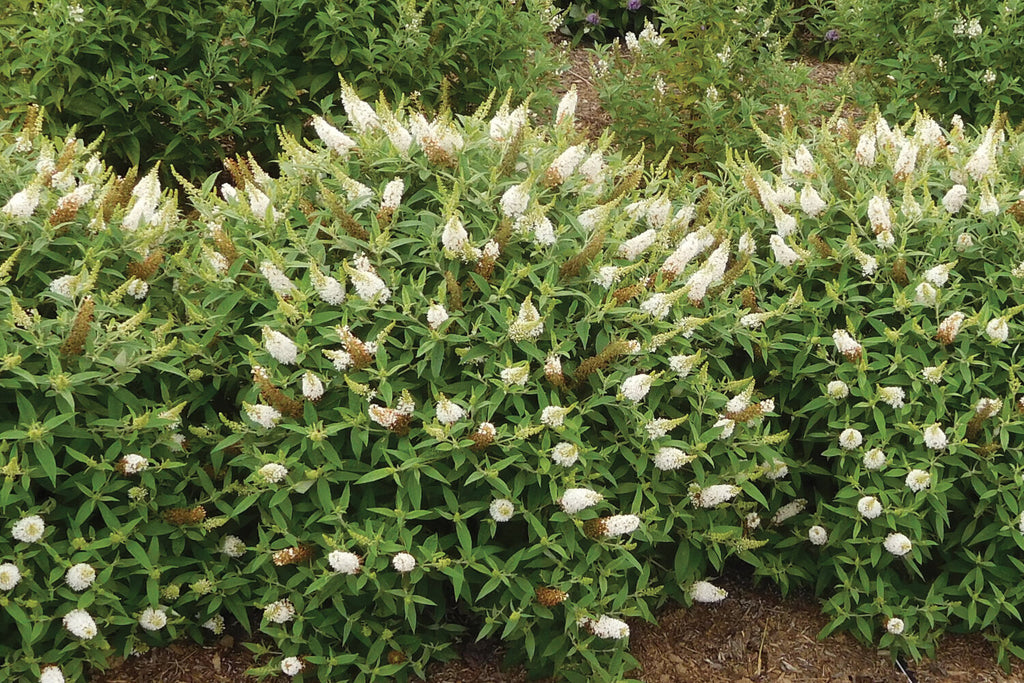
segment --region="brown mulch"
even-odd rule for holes
[[[998,681],[1024,681],[1024,665],[1017,660],[1009,677],[996,664],[994,649],[981,635],[945,637],[939,644],[936,659],[907,664],[909,676],[894,665],[889,652],[866,647],[844,632],[819,641],[817,635],[829,621],[812,596],[781,597],[773,588],[752,586],[745,579],[724,579],[715,583],[729,590],[729,598],[717,605],[696,605],[689,609],[673,608],[660,615],[659,625],[637,624],[631,638],[631,652],[643,664],[640,679],[648,683],[674,683],[693,680],[703,683],[890,683],[994,683]]]
[[[661,614],[657,625],[633,621],[629,647],[641,666],[630,676],[649,683],[1024,683],[1024,663],[1015,660],[1010,675],[998,668],[992,646],[980,635],[943,637],[935,659],[907,665],[909,677],[894,665],[888,652],[866,647],[844,633],[819,641],[816,635],[828,622],[815,600],[807,596],[782,598],[772,588],[754,587],[744,578],[728,578],[715,582],[729,591],[729,597],[719,604],[669,608]],[[105,672],[92,675],[91,683],[253,683],[257,680],[244,674],[247,667],[259,665],[248,651],[228,637],[210,645],[178,643],[127,660]],[[464,658],[430,667],[428,683],[524,683],[529,679],[521,668],[502,671],[500,647],[467,651]],[[281,683],[290,679],[275,677],[263,680]]]
[[[603,108],[595,83],[593,67],[596,61],[593,51],[581,47],[571,48],[569,39],[552,34],[551,39],[564,54],[568,64],[559,74],[559,87],[555,89],[556,94],[561,95],[568,91],[571,86],[575,85],[578,97],[575,118],[578,129],[590,140],[597,141],[611,123],[611,117]]]
[[[180,641],[163,648],[154,648],[145,653],[133,656],[125,660],[115,660],[106,672],[92,672],[89,683],[257,683],[260,679],[246,674],[247,670],[260,665],[253,654],[230,635],[226,635],[209,644]],[[262,679],[262,683],[285,683],[291,679],[283,675]]]

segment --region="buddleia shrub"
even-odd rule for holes
[[[0,79],[5,106],[21,109],[33,102],[50,110],[50,130],[61,136],[74,125],[91,140],[103,133],[105,159],[121,168],[164,160],[165,181],[171,164],[193,180],[220,170],[219,160],[241,149],[267,161],[273,152],[275,126],[284,125],[297,134],[305,118],[331,107],[339,71],[365,95],[382,91],[391,97],[418,91],[425,106],[436,106],[445,94],[453,106],[464,111],[479,103],[493,88],[527,94],[552,71],[545,34],[554,12],[546,2],[423,2],[396,0],[375,3],[301,0],[236,0],[229,2],[133,2],[97,0],[45,3],[16,0],[0,9]]]
[[[1021,139],[1000,118],[976,135],[921,115],[898,127],[876,115],[860,129],[837,118],[813,134],[787,128],[761,141],[781,162],[775,173],[733,154],[718,176],[687,183],[575,133],[571,91],[548,124],[533,126],[524,105],[487,102],[472,116],[438,115],[346,97],[346,127],[316,116],[304,142],[282,129],[276,177],[248,156],[230,162],[231,183],[179,184],[192,209],[185,223],[154,169],[118,177],[77,140],[49,141],[33,122],[2,137],[2,350],[0,598],[3,602],[3,671],[9,678],[78,676],[83,668],[187,634],[200,639],[231,624],[266,635],[257,672],[314,680],[408,678],[472,640],[499,639],[534,672],[579,680],[618,680],[636,664],[625,650],[630,618],[649,618],[665,600],[713,603],[728,597],[713,582],[732,558],[785,590],[804,585],[822,595],[831,624],[911,657],[930,651],[939,632],[987,629],[1003,657],[1020,653],[1016,548],[1023,547],[1017,438],[1023,425],[1015,340],[1022,261]]]
[[[218,198],[193,187],[203,238],[188,255],[196,272],[177,283],[200,335],[220,337],[194,360],[205,374],[237,380],[238,390],[221,420],[208,408],[200,441],[238,487],[236,501],[220,508],[251,553],[242,561],[255,588],[248,606],[269,608],[259,625],[306,674],[326,680],[349,662],[362,678],[422,671],[430,656],[448,656],[452,638],[502,638],[534,672],[584,680],[617,678],[634,663],[624,650],[627,617],[651,618],[653,607],[669,597],[713,601],[725,595],[705,580],[731,556],[747,556],[760,544],[748,537],[762,515],[795,497],[773,446],[783,439],[757,386],[730,366],[728,340],[715,333],[724,288],[709,285],[740,272],[724,227],[706,227],[684,239],[706,215],[700,190],[677,185],[660,169],[588,144],[571,127],[574,92],[558,107],[558,123],[534,130],[523,107],[485,105],[473,117],[427,119],[418,113],[350,101],[346,130],[318,118],[312,125],[320,140],[307,146],[285,134],[277,179],[242,159]],[[639,305],[653,288],[666,290],[651,314]]]
[[[819,46],[857,61],[866,67],[862,80],[871,86],[878,100],[885,103],[883,113],[900,119],[909,118],[918,107],[946,119],[958,113],[969,121],[988,121],[997,105],[1015,121],[1019,121],[1024,112],[1020,105],[1021,87],[1014,75],[1019,72],[1024,56],[1016,40],[1024,20],[1024,6],[1015,0],[1004,2],[989,1],[960,4],[934,2],[894,5],[887,2],[850,2],[843,0],[816,1],[810,4],[816,11],[810,21]]]
[[[751,266],[736,282],[743,289],[746,314],[736,321],[737,344],[744,349],[751,374],[788,420],[791,471],[801,470],[814,487],[803,492],[809,504],[782,535],[775,535],[758,573],[780,583],[810,583],[826,600],[824,609],[833,619],[824,632],[846,627],[863,639],[916,657],[933,651],[937,634],[987,628],[1005,664],[1009,653],[1021,656],[1019,552],[1024,542],[1018,481],[1024,410],[1019,371],[1022,258],[1021,139],[999,115],[988,128],[971,134],[957,117],[945,128],[924,113],[898,126],[875,114],[859,128],[839,119],[809,137],[794,130],[763,140],[781,162],[778,173],[765,174],[737,155],[726,167],[723,182],[734,190],[731,216],[751,256]]]
[[[809,66],[798,63],[789,48],[797,16],[791,3],[762,1],[740,5],[722,0],[683,3],[676,0],[662,0],[653,4],[660,17],[657,26],[648,22],[641,31],[626,33],[621,44],[596,46],[593,80],[602,104],[611,117],[610,127],[628,147],[642,144],[655,159],[671,153],[673,163],[701,170],[721,163],[728,148],[750,149],[756,161],[763,155],[760,142],[750,126],[751,121],[775,135],[780,117],[806,123],[832,109],[841,97],[853,94],[842,81],[824,92],[811,79]]]
[[[197,637],[231,623],[264,632],[274,644],[262,673],[283,672],[311,680],[373,680],[422,674],[429,660],[450,657],[459,639],[501,638],[538,673],[560,672],[571,680],[616,679],[636,663],[626,654],[627,618],[646,617],[666,598],[715,602],[725,595],[710,582],[729,557],[749,558],[760,544],[749,536],[765,514],[795,497],[775,448],[785,437],[773,423],[773,404],[749,378],[733,371],[727,339],[715,332],[720,297],[738,268],[723,226],[691,230],[708,219],[704,190],[676,184],[664,170],[585,142],[572,128],[574,92],[558,107],[556,124],[533,129],[524,106],[486,104],[474,117],[425,119],[421,113],[346,99],[349,129],[315,118],[307,145],[282,130],[279,175],[271,178],[250,156],[229,163],[233,182],[213,190],[180,180],[196,217],[183,227],[152,169],[136,184],[96,165],[77,141],[58,154],[33,125],[7,144],[12,151],[3,216],[6,301],[4,465],[4,618],[23,638],[4,645],[4,666],[15,675],[36,675],[46,665],[68,672],[187,633]],[[48,219],[67,191],[81,198],[59,237]],[[57,362],[77,392],[45,400]],[[129,347],[113,343],[122,316],[139,325]],[[655,287],[667,290],[654,307],[641,308],[642,294]],[[108,367],[136,370],[130,383]],[[55,432],[40,438],[34,419]]]
[[[61,667],[68,680],[81,680],[88,665],[101,666],[113,655],[127,656],[147,643],[166,643],[184,630],[180,621],[167,618],[166,606],[177,592],[175,577],[208,563],[212,555],[198,547],[183,551],[201,537],[203,495],[191,484],[195,476],[186,459],[186,440],[178,428],[185,403],[170,400],[184,380],[176,302],[165,268],[184,232],[173,193],[162,192],[154,174],[139,179],[114,175],[88,145],[73,137],[51,141],[39,135],[35,114],[21,133],[3,127],[0,169],[0,330],[0,627],[0,676],[6,680],[36,680],[45,669],[53,682]],[[157,635],[141,637],[166,622]]]

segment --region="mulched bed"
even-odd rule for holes
[[[908,675],[894,665],[888,652],[863,646],[846,634],[838,634],[820,642],[815,635],[829,622],[811,596],[782,597],[769,587],[755,587],[744,577],[730,577],[715,582],[729,591],[729,597],[719,604],[669,608],[659,615],[659,625],[633,622],[629,647],[642,666],[632,676],[647,683],[966,683],[1024,682],[1024,663],[1015,660],[1011,674],[1004,674],[996,664],[993,648],[981,635],[944,637],[934,660],[908,664]],[[208,645],[179,643],[132,658],[105,672],[92,675],[91,683],[249,683],[257,680],[244,674],[247,667],[258,665],[251,653],[228,636]],[[468,652],[465,658],[431,667],[428,683],[525,683],[528,679],[523,669],[501,670],[502,650],[497,648]],[[289,679],[277,676],[264,681],[282,683]]]

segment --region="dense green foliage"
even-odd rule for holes
[[[555,6],[563,11],[560,31],[564,34],[572,36],[574,43],[584,39],[599,43],[603,43],[632,31],[637,33],[643,29],[645,23],[655,17],[650,0],[555,0]]]
[[[989,121],[997,105],[1016,122],[1024,116],[1021,96],[1024,92],[1018,76],[1024,66],[1024,48],[1018,38],[1024,25],[1024,5],[1019,0],[952,3],[937,1],[896,3],[880,0],[810,0],[802,5],[802,47],[820,56],[856,62],[862,69],[861,80],[883,106],[883,114],[900,119],[911,116],[916,107],[946,119],[958,113],[971,123]]]
[[[654,4],[660,16],[658,27],[649,24],[638,34],[626,34],[623,51],[619,44],[595,47],[594,81],[604,108],[611,116],[611,128],[628,147],[643,144],[653,159],[672,153],[672,162],[701,170],[722,161],[727,147],[765,151],[751,127],[751,120],[773,133],[779,130],[781,120],[790,119],[807,125],[851,91],[842,83],[822,91],[810,78],[810,66],[795,63],[789,49],[796,15],[789,4],[763,0],[738,7],[731,1],[722,0],[688,3],[677,0],[661,0]]]
[[[437,105],[445,88],[455,106],[470,108],[494,90],[512,89],[520,98],[544,84],[550,69],[546,37],[553,11],[544,1],[498,2],[483,0],[451,2],[314,0],[201,0],[83,0],[51,2],[12,0],[0,8],[0,96],[5,106],[23,109],[28,102],[45,106],[59,136],[76,124],[80,134],[93,138],[103,132],[105,158],[119,167],[162,160],[192,178],[220,170],[219,160],[239,149],[268,161],[275,148],[275,126],[282,125],[297,135],[305,119],[333,108],[339,73],[366,97],[381,92],[391,99],[416,92],[428,108]]]
[[[276,642],[263,672],[295,672],[302,680],[374,680],[418,674],[462,637],[502,637],[539,675],[556,671],[570,680],[616,680],[630,667],[623,617],[649,618],[664,600],[715,602],[725,596],[708,582],[734,557],[780,587],[812,586],[839,627],[916,657],[943,631],[995,628],[1002,656],[1020,651],[1017,549],[1024,548],[1019,441],[1023,429],[1018,352],[1024,204],[1019,198],[1024,141],[997,121],[976,136],[921,116],[896,129],[877,116],[859,129],[836,118],[805,140],[789,125],[760,141],[782,164],[771,174],[736,156],[709,183],[680,183],[658,168],[582,141],[572,127],[573,93],[562,100],[554,125],[532,127],[526,109],[488,103],[465,119],[370,106],[348,93],[345,131],[315,118],[316,142],[303,144],[282,129],[278,178],[243,157],[230,164],[233,184],[182,185],[196,213],[185,222],[155,172],[119,179],[74,138],[51,144],[35,127],[4,136],[0,186],[0,476],[0,629],[21,636],[0,646],[5,677],[31,679],[49,664],[76,678],[84,665],[236,621]]]

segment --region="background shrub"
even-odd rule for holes
[[[603,106],[611,116],[611,128],[628,147],[642,144],[656,160],[671,152],[673,162],[701,170],[722,161],[727,148],[748,149],[756,159],[766,154],[751,126],[752,121],[774,135],[783,121],[816,127],[815,118],[832,109],[842,97],[855,94],[845,81],[823,90],[810,77],[811,66],[797,62],[797,55],[790,50],[794,24],[799,17],[789,3],[764,1],[741,5],[715,0],[692,3],[664,0],[653,4],[660,18],[658,30],[653,27],[625,36],[625,51],[618,44],[596,47],[595,83]]]
[[[418,2],[411,0],[360,2],[297,0],[233,0],[225,2],[87,0],[49,3],[14,0],[0,11],[0,80],[5,107],[23,108],[28,102],[45,106],[59,136],[73,125],[91,139],[103,132],[105,157],[120,168],[162,160],[192,178],[220,170],[218,160],[241,149],[267,161],[274,148],[277,124],[297,134],[304,120],[332,108],[339,72],[364,95],[395,97],[416,91],[425,107],[437,106],[446,87],[450,104],[462,112],[483,100],[492,89],[542,93],[551,67],[546,33],[553,14],[547,2]]]
[[[917,107],[945,119],[958,114],[970,122],[980,123],[990,120],[996,104],[1016,122],[1024,113],[1021,103],[1022,88],[1016,76],[1024,63],[1024,53],[1017,39],[1024,24],[1024,6],[1019,2],[996,2],[991,0],[960,5],[940,2],[904,3],[816,0],[808,4],[817,9],[817,17],[808,21],[812,33],[822,39],[828,52],[856,57],[886,115],[902,119],[911,116]],[[824,38],[831,29],[834,42]]]
[[[654,20],[655,14],[652,10],[650,1],[638,0],[604,0],[582,1],[559,0],[554,4],[563,11],[560,32],[573,37],[573,43],[586,39],[599,43],[603,43],[622,36],[631,31],[637,33],[642,30],[646,22]]]

